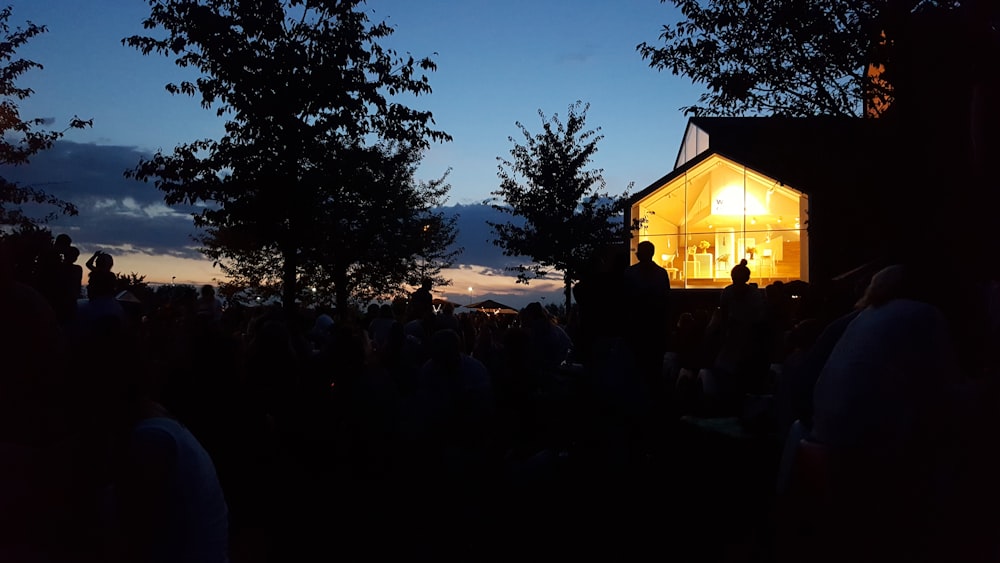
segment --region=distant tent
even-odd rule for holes
[[[123,290],[116,295],[116,300],[120,302],[126,303],[141,304],[141,302],[131,291],[127,290]]]
[[[495,314],[518,314],[518,311],[514,308],[490,299],[466,305],[463,307],[474,309],[484,313]]]

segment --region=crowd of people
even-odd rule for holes
[[[333,558],[478,561],[605,554],[621,560],[676,556],[688,561],[814,561],[822,558],[989,561],[998,558],[994,517],[979,514],[998,499],[991,472],[998,468],[988,444],[996,396],[994,373],[967,373],[954,345],[954,330],[926,280],[909,265],[893,265],[875,274],[844,310],[822,310],[807,286],[755,285],[745,261],[733,268],[732,281],[709,306],[684,304],[655,260],[653,243],[639,243],[632,267],[615,249],[601,249],[575,289],[576,305],[561,318],[534,302],[513,316],[457,311],[450,304],[435,305],[429,283],[407,298],[354,311],[224,306],[209,285],[195,298],[133,315],[115,299],[112,256],[98,252],[88,261],[87,299],[67,305],[71,285],[79,299],[84,276],[69,238],[58,237],[31,284],[20,278],[8,254],[0,253],[1,349],[7,365],[0,379],[1,508],[0,561],[298,561]],[[716,441],[760,468],[761,481],[738,479],[750,467],[723,467],[691,443],[699,420],[733,421],[740,431],[732,442]],[[804,462],[825,459],[824,471]],[[753,486],[752,495],[728,485]]]

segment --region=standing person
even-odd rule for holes
[[[116,284],[116,277],[112,270],[114,262],[112,256],[105,252],[98,250],[89,258],[85,264],[89,272],[88,279],[87,293],[90,300],[96,297],[104,297],[108,295],[113,295]]]
[[[670,280],[668,272],[653,261],[655,246],[651,241],[643,241],[638,244],[635,252],[638,262],[628,267],[624,274],[624,294],[631,299],[631,304],[625,313],[626,321],[625,327],[627,343],[631,349],[635,368],[644,380],[651,398],[657,404],[664,400],[663,362],[670,330],[669,307]]]
[[[628,266],[628,257],[621,245],[616,244],[596,249],[589,269],[583,273],[580,280],[573,289],[579,310],[580,320],[579,332],[574,339],[574,357],[580,360],[585,365],[593,367],[599,362],[607,361],[613,346],[618,343],[622,334],[623,321],[623,313],[616,296],[623,295],[624,271]]]
[[[973,466],[980,465],[954,445],[966,441],[975,426],[966,418],[972,404],[960,399],[958,383],[963,379],[958,368],[953,329],[943,311],[933,303],[935,296],[922,270],[909,264],[893,264],[875,274],[858,306],[860,311],[846,327],[829,356],[814,386],[813,421],[809,439],[826,447],[837,468],[827,485],[833,492],[822,534],[836,540],[830,544],[857,561],[904,560],[908,561],[987,560],[986,556],[979,558],[951,557],[957,544],[964,550],[975,550],[974,543],[948,538],[952,534],[971,539],[973,528],[963,529],[958,523],[977,525],[966,515],[987,513],[988,508],[968,510],[986,498],[982,480],[970,487]],[[945,549],[948,555],[932,554],[934,549]],[[996,560],[995,545],[988,559]]]
[[[116,327],[102,334],[92,334],[80,344],[80,350],[103,349],[119,344],[128,349],[116,351],[116,361],[101,373],[101,393],[92,400],[93,408],[100,409],[112,448],[112,485],[108,491],[106,520],[111,560],[157,563],[229,563],[229,509],[213,459],[191,430],[159,402],[164,382],[163,375],[136,334],[125,327]]]
[[[431,292],[432,284],[432,280],[428,278],[424,278],[421,287],[414,291],[411,297],[411,300],[414,307],[422,312],[426,312],[427,308],[433,310],[433,298]]]
[[[754,284],[749,283],[751,272],[745,259],[731,269],[732,283],[724,288],[720,297],[719,308],[709,330],[719,337],[719,350],[713,365],[713,375],[721,385],[723,397],[722,406],[726,408],[737,408],[745,394],[761,392],[769,367],[770,338],[766,323],[767,313],[765,298],[761,290]]]
[[[213,285],[206,284],[201,287],[198,302],[198,308],[197,313],[199,316],[215,322],[221,321],[223,310],[224,309],[222,300],[217,295]]]
[[[83,268],[76,262],[80,254],[79,248],[70,245],[64,252],[62,261],[57,269],[59,289],[58,298],[55,304],[55,309],[61,323],[69,323],[75,316],[78,301],[81,295],[83,275]]]
[[[87,286],[87,300],[78,307],[73,324],[77,331],[108,330],[128,322],[128,316],[122,306],[115,297],[117,278],[112,270],[113,256],[98,250],[85,264],[90,271]]]
[[[32,285],[39,291],[56,311],[60,324],[65,321],[65,305],[63,297],[63,290],[61,269],[64,263],[66,254],[71,247],[71,238],[65,234],[60,234],[54,240],[50,246],[38,254]]]
[[[405,333],[413,336],[423,343],[434,332],[436,316],[433,307],[433,298],[431,293],[432,281],[428,278],[424,278],[421,287],[412,293],[407,309],[406,320],[404,325]]]

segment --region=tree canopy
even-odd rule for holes
[[[601,139],[600,128],[585,130],[588,105],[579,101],[569,106],[565,122],[556,115],[549,118],[539,109],[538,114],[543,123],[541,133],[533,134],[520,122],[515,122],[524,137],[524,144],[519,144],[514,137],[507,137],[513,145],[510,159],[498,157],[499,189],[491,193],[490,205],[498,211],[517,217],[519,221],[489,222],[494,235],[493,244],[501,248],[506,257],[530,257],[532,262],[513,265],[507,269],[516,272],[520,283],[547,278],[555,271],[560,272],[565,286],[567,311],[571,302],[571,287],[588,265],[596,249],[627,238],[622,219],[627,193],[614,197],[607,192],[602,169],[588,169]]]
[[[455,220],[434,209],[444,204],[450,186],[442,179],[418,183],[415,174],[420,154],[413,146],[394,146],[383,144],[354,148],[352,155],[342,150],[321,195],[327,199],[314,207],[300,250],[299,282],[311,302],[344,304],[349,297],[362,301],[390,298],[405,285],[417,286],[421,278],[430,277],[437,286],[449,284],[440,274],[443,268],[449,266],[460,251],[452,246],[455,241]],[[281,271],[282,255],[277,243],[257,236],[254,225],[247,224],[238,228],[206,225],[206,255],[216,261],[234,285],[255,288],[264,297],[273,296],[281,289],[275,274]],[[341,172],[348,176],[332,176]]]
[[[20,113],[18,103],[30,97],[34,92],[31,88],[20,86],[16,83],[24,74],[33,69],[44,69],[40,63],[17,57],[16,52],[31,39],[47,31],[47,27],[29,22],[23,27],[10,25],[12,10],[9,6],[0,10],[0,166],[18,166],[28,164],[32,156],[41,151],[49,149],[68,129],[89,127],[93,120],[84,120],[74,117],[65,129],[57,131],[40,129],[50,124],[50,120],[43,118],[23,118]],[[0,176],[0,231],[8,232],[12,229],[33,229],[61,215],[76,215],[78,211],[75,205],[49,194],[42,187],[21,185]]]
[[[426,207],[397,205],[398,201],[440,202],[448,187],[442,180],[429,186],[412,182],[413,160],[431,143],[451,140],[447,134],[434,128],[433,114],[399,103],[401,95],[418,96],[432,92],[426,73],[437,69],[433,60],[399,54],[378,44],[394,31],[384,22],[371,24],[361,8],[362,0],[305,2],[298,0],[148,0],[152,10],[143,27],[165,30],[165,36],[129,36],[122,41],[144,53],[175,57],[176,64],[200,71],[198,80],[167,84],[168,92],[200,97],[201,104],[228,118],[224,138],[193,141],[142,161],[125,175],[155,182],[169,204],[204,204],[194,221],[206,232],[200,239],[206,253],[239,281],[254,283],[279,282],[285,307],[292,307],[305,276],[334,280],[340,306],[351,289],[366,286],[351,276],[388,264],[392,270],[412,266],[412,262],[373,253],[356,253],[348,246],[377,231],[402,238],[408,234],[386,227],[384,215],[371,211],[375,201],[393,209],[402,225],[429,221]],[[430,246],[447,239],[449,224],[441,222],[443,239],[418,238]],[[434,254],[429,248],[398,245],[416,253]]]
[[[682,108],[686,113],[728,116],[741,115],[811,116],[816,115],[860,116],[867,109],[891,106],[893,92],[881,71],[891,72],[893,36],[909,15],[917,11],[954,10],[960,3],[955,1],[909,0],[730,0],[669,0],[681,11],[681,21],[662,27],[659,44],[640,43],[636,49],[652,68],[687,77],[708,87],[696,104]]]

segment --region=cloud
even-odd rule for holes
[[[160,192],[151,184],[125,178],[123,172],[150,155],[134,147],[86,144],[58,141],[51,150],[37,154],[27,166],[0,167],[0,177],[26,185],[33,185],[79,206],[79,216],[61,217],[49,225],[54,233],[69,233],[86,258],[97,249],[114,253],[118,271],[144,274],[149,283],[214,283],[222,274],[197,250],[198,245],[193,238],[197,233],[189,213],[201,209],[194,206],[166,206]],[[541,299],[550,303],[562,303],[562,283],[557,280],[534,280],[528,285],[516,283],[516,279],[506,268],[519,263],[518,259],[504,256],[501,249],[492,243],[492,233],[487,221],[504,222],[513,219],[484,204],[459,204],[440,208],[445,215],[455,217],[458,234],[454,247],[464,249],[454,267],[443,272],[452,285],[435,289],[435,294],[463,305],[471,299],[494,299],[516,307]]]
[[[446,215],[456,217],[456,225],[458,232],[456,246],[463,249],[462,253],[458,258],[459,263],[487,266],[499,272],[506,268],[519,262],[504,256],[501,249],[492,243],[493,235],[488,222],[502,223],[510,220],[511,216],[498,212],[488,205],[476,204],[469,205],[456,205],[442,208]]]
[[[134,147],[89,144],[59,141],[49,150],[37,154],[27,166],[0,167],[0,176],[25,185],[33,185],[77,205],[80,215],[73,217],[60,217],[48,226],[56,233],[68,232],[85,255],[99,249],[141,255],[146,265],[160,256],[184,260],[204,260],[193,237],[198,233],[189,214],[202,208],[194,206],[168,206],[163,201],[163,195],[152,184],[124,178],[124,172],[136,166],[141,159],[152,156]],[[452,271],[473,274],[480,279],[490,278],[509,284],[515,278],[505,269],[522,262],[515,258],[504,256],[501,249],[492,243],[493,236],[488,222],[504,222],[513,219],[484,204],[457,205],[440,208],[445,215],[455,217],[458,234],[454,248],[463,248]]]
[[[193,238],[197,233],[190,215],[191,207],[171,207],[164,204],[163,195],[152,184],[125,178],[123,173],[151,155],[132,147],[57,141],[51,149],[36,154],[26,166],[0,166],[0,175],[19,184],[34,186],[60,198],[75,203],[80,213],[74,217],[62,216],[48,225],[55,232],[68,232],[73,236],[75,244],[86,254],[92,250],[133,248],[136,252],[197,260],[202,257]]]

